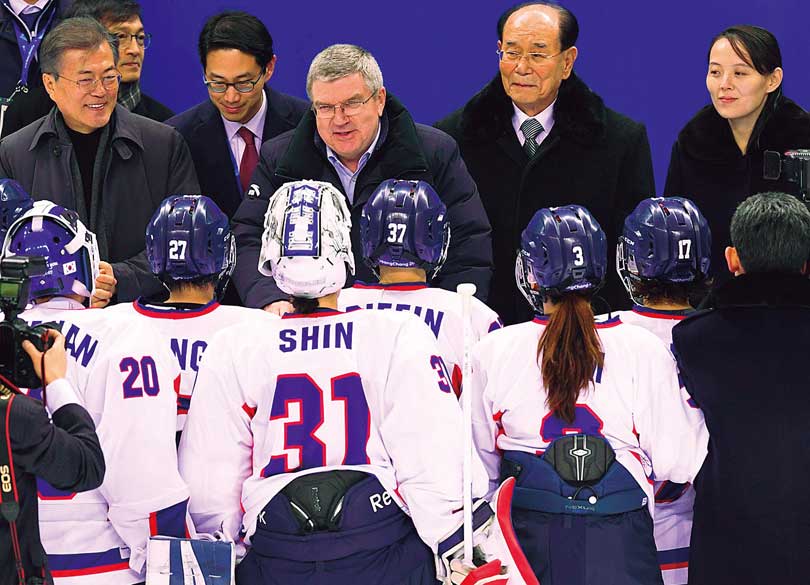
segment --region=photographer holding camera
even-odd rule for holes
[[[44,404],[21,393],[11,381],[0,375],[0,493],[2,497],[0,525],[0,584],[37,585],[52,582],[46,567],[46,557],[40,541],[38,522],[36,477],[42,478],[58,488],[73,491],[83,491],[96,488],[102,483],[105,469],[103,456],[91,417],[79,403],[76,393],[66,379],[67,361],[64,335],[50,328],[43,336],[43,345],[51,343],[51,348],[42,353],[31,341],[23,340],[22,347],[31,360],[35,374],[42,382],[48,401]],[[17,349],[9,344],[10,336],[0,335],[0,359],[8,364],[8,353],[14,354]]]

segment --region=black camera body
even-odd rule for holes
[[[775,151],[765,151],[763,162],[763,177],[767,180],[777,180],[781,179],[798,184],[802,200],[806,203],[810,203],[810,149],[797,149],[786,151],[783,155]]]
[[[47,329],[59,329],[58,325],[53,323],[43,324],[32,327],[18,316],[27,306],[30,287],[30,278],[44,273],[46,269],[45,257],[12,256],[7,258],[0,259],[0,308],[4,317],[0,324],[0,374],[19,388],[38,388],[41,383],[35,372],[31,359],[21,346],[24,340],[31,341],[39,351],[43,351],[51,345],[47,338]]]

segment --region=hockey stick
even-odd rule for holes
[[[473,567],[473,534],[472,511],[473,507],[472,494],[472,452],[473,448],[472,429],[471,398],[469,388],[463,389],[464,382],[468,384],[472,377],[471,364],[472,334],[471,321],[471,300],[476,291],[476,286],[471,283],[462,283],[457,286],[456,292],[460,295],[463,325],[463,345],[461,402],[463,413],[463,467],[462,471],[463,485],[463,517],[464,561]]]

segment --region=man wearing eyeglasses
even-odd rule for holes
[[[97,279],[92,306],[104,306],[114,299],[126,301],[163,292],[163,287],[151,272],[144,251],[144,231],[154,210],[169,193],[200,192],[192,161],[184,139],[173,128],[131,113],[116,101],[121,76],[116,66],[118,60],[117,45],[98,21],[85,17],[63,20],[43,41],[39,55],[44,85],[56,107],[46,116],[0,141],[0,176],[17,179],[35,199],[47,199],[78,212],[81,220],[96,234],[102,262],[102,275]]]
[[[256,164],[262,143],[296,126],[309,106],[304,100],[278,92],[267,85],[273,74],[277,59],[274,53],[272,36],[260,19],[244,12],[228,11],[211,17],[205,24],[199,36],[198,48],[209,99],[166,121],[183,135],[190,147],[203,193],[211,197],[228,217],[232,217],[240,203]]]
[[[145,32],[142,21],[140,4],[132,0],[77,0],[65,11],[65,18],[88,16],[100,21],[117,40],[120,58],[117,66],[122,77],[118,92],[118,103],[134,113],[162,122],[171,117],[174,113],[166,106],[141,91],[140,80],[145,53],[151,42],[151,35]],[[25,100],[18,100],[10,105],[7,111],[3,129],[3,135],[8,135],[47,114],[54,105],[44,88],[36,87],[26,95]]]
[[[261,275],[257,269],[265,214],[270,196],[285,182],[308,179],[330,182],[345,195],[352,213],[352,235],[358,279],[369,281],[375,277],[362,261],[359,231],[361,209],[379,183],[391,178],[423,180],[431,184],[445,204],[452,233],[446,264],[432,285],[453,290],[460,282],[474,282],[481,298],[486,298],[491,272],[490,228],[474,182],[467,171],[454,141],[442,131],[415,123],[403,105],[386,91],[378,63],[370,53],[361,47],[343,44],[330,46],[317,55],[311,64],[307,78],[307,92],[312,102],[312,108],[294,130],[265,143],[248,191],[233,220],[237,244],[237,265],[233,279],[246,306],[260,308],[279,314],[293,310],[287,296],[278,289],[272,279]]]
[[[495,267],[489,304],[509,324],[531,319],[530,309],[514,284],[515,258],[521,232],[538,208],[576,203],[587,207],[598,220],[612,242],[624,218],[640,200],[654,193],[653,171],[649,144],[644,126],[610,109],[572,71],[578,52],[575,45],[579,30],[574,14],[556,3],[540,1],[522,4],[506,10],[497,23],[499,74],[461,108],[436,124],[456,139],[467,166],[477,184],[492,225]],[[610,270],[603,295],[615,310],[628,303],[614,269]]]

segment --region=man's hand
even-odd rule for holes
[[[276,301],[263,307],[264,311],[280,316],[282,316],[286,313],[290,313],[294,312],[294,308],[292,304],[288,301],[280,300],[281,301]]]
[[[23,342],[22,347],[31,358],[35,372],[42,382],[46,386],[55,380],[65,377],[67,368],[67,361],[65,347],[65,338],[58,330],[48,329],[47,331],[48,335],[47,339],[52,342],[52,346],[46,350],[45,363],[45,372],[43,378],[42,365],[42,353],[31,342],[27,340]],[[46,348],[48,343],[46,340]]]
[[[100,272],[95,281],[95,292],[91,299],[91,308],[102,308],[108,305],[116,291],[117,280],[115,279],[113,269],[110,263],[100,260],[99,267]]]

